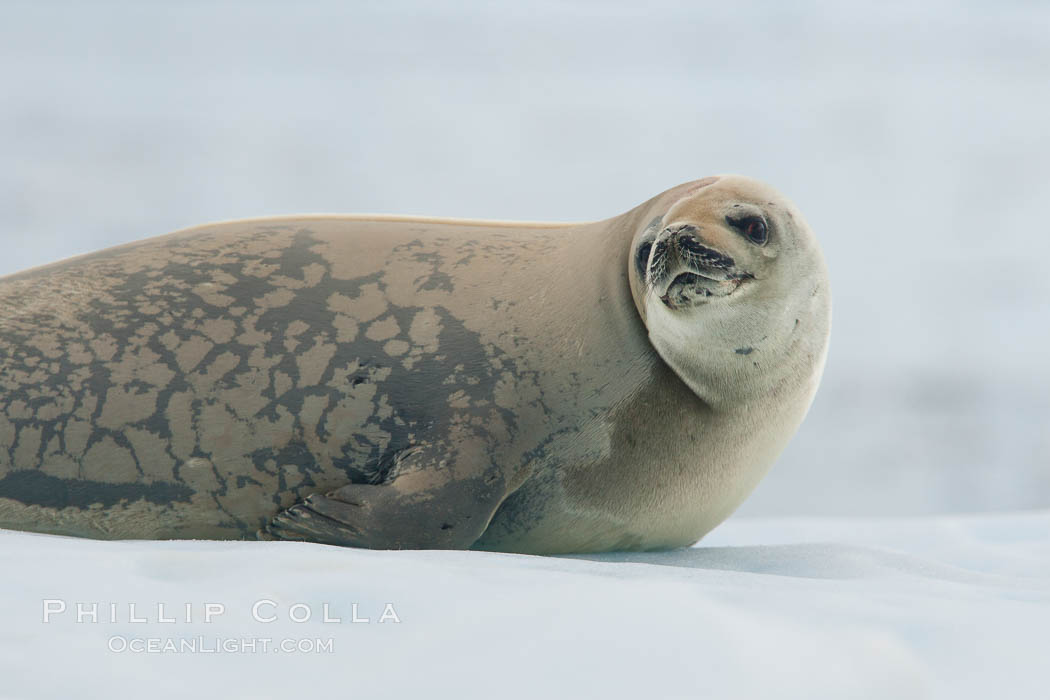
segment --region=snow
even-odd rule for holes
[[[1,602],[0,671],[4,698],[125,697],[209,697],[224,689],[238,697],[275,697],[298,691],[352,697],[627,697],[930,698],[1045,697],[1050,608],[1050,510],[998,515],[875,519],[787,518],[729,520],[695,548],[666,552],[553,557],[450,551],[372,551],[280,542],[104,542],[0,531],[5,577]],[[224,639],[306,640],[315,646],[307,651],[221,651]],[[134,651],[148,639],[196,642],[216,651]],[[98,621],[76,621],[76,604],[98,603]],[[205,604],[225,606],[205,624]],[[108,622],[111,602],[116,604],[116,622]]]

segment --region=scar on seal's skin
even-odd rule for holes
[[[686,194],[691,194],[703,188],[713,184],[719,181],[720,177],[716,176],[712,176],[701,179],[695,182],[692,187],[688,190]]]
[[[735,353],[739,355],[747,355],[751,354],[754,350],[754,348],[750,346],[745,346],[747,347],[736,348]]]

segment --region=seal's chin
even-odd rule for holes
[[[660,301],[670,309],[674,310],[707,302],[715,299],[729,296],[738,290],[745,281],[753,278],[750,274],[733,273],[723,270],[691,269],[677,274],[664,289],[662,294],[658,294]]]

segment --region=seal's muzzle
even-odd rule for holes
[[[735,261],[732,257],[705,244],[701,237],[701,230],[693,224],[677,224],[664,229],[653,241],[644,277],[648,287],[653,290],[665,305],[672,309],[703,301],[708,298],[726,296],[734,292],[744,280],[752,278],[750,274],[738,270]]]

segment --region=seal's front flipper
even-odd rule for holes
[[[454,452],[428,445],[399,460],[397,475],[386,484],[350,484],[325,495],[316,494],[278,514],[265,529],[265,534],[278,539],[311,541],[325,544],[382,549],[466,549],[480,536],[506,494],[502,471],[484,457],[487,453],[481,444],[461,445]]]

